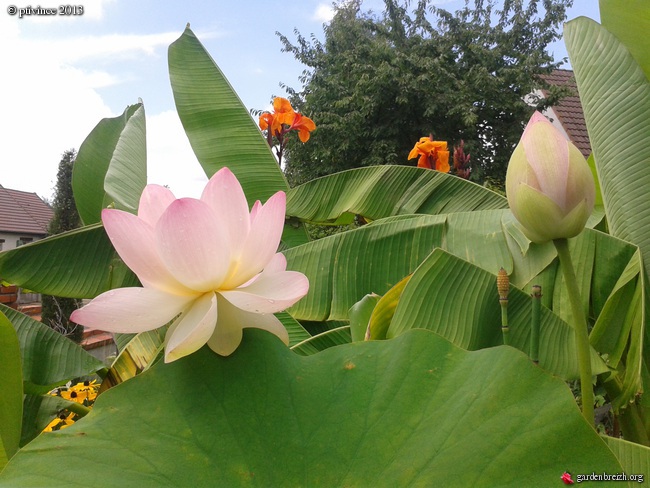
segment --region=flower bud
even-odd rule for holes
[[[540,243],[555,239],[574,237],[582,231],[594,207],[595,193],[595,185],[591,171],[585,159],[577,148],[570,142],[539,112],[535,112],[528,123],[520,140],[511,157],[506,176],[506,190],[510,209],[523,228],[524,234],[533,242]]]

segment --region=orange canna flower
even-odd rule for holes
[[[260,115],[259,122],[260,129],[267,131],[266,136],[267,143],[272,149],[275,148],[278,164],[282,165],[282,157],[288,138],[287,134],[293,130],[297,130],[300,141],[304,143],[310,139],[310,132],[316,129],[315,123],[309,118],[293,110],[290,103],[287,99],[280,97],[276,97],[273,103],[274,109],[273,113],[266,112]]]
[[[280,97],[276,97],[273,103],[274,111],[273,113],[265,112],[260,116],[259,123],[261,130],[265,130],[270,127],[273,134],[280,132],[283,124],[291,125],[293,123],[296,113],[293,109],[288,99]]]
[[[449,159],[449,152],[447,146],[447,142],[443,141],[434,141],[431,135],[428,137],[421,137],[409,154],[408,158],[409,160],[419,156],[418,167],[432,169],[446,173],[450,172]]]
[[[261,130],[267,130],[269,126],[272,126],[274,121],[274,115],[268,112],[265,112],[259,116],[259,125]]]
[[[311,131],[315,130],[316,126],[314,122],[309,118],[299,113],[296,113],[293,121],[289,129],[290,130],[297,130],[298,132],[299,138],[303,143],[309,140]]]

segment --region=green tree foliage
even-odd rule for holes
[[[279,33],[285,51],[292,53],[306,68],[301,78],[303,85],[300,91],[287,87],[293,105],[315,121],[318,129],[307,144],[290,141],[286,171],[291,184],[296,184],[349,168],[381,164],[416,164],[406,159],[418,138],[432,134],[436,140],[447,140],[451,147],[464,139],[466,152],[471,154],[473,180],[503,182],[508,159],[533,109],[523,98],[544,84],[540,76],[559,66],[547,51],[547,46],[560,37],[560,27],[573,0],[504,0],[498,4],[492,0],[467,0],[464,8],[453,14],[432,5],[431,0],[421,0],[411,9],[407,0],[385,0],[385,10],[381,16],[362,10],[362,0],[340,4],[331,22],[324,27],[324,42],[313,36],[308,40],[297,31],[295,44]],[[556,94],[545,101],[532,100],[539,108],[557,101]]]
[[[76,154],[74,148],[64,152],[59,165],[53,203],[54,216],[50,223],[48,230],[49,235],[54,235],[80,227],[81,223],[75,204],[72,188],[72,171]],[[81,341],[83,333],[83,327],[70,321],[69,318],[71,313],[80,306],[80,299],[57,297],[49,295],[42,295],[42,322],[77,342]]]

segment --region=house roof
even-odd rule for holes
[[[557,104],[552,107],[558,121],[562,126],[572,142],[581,152],[587,158],[591,153],[591,148],[583,111],[579,97],[575,78],[572,70],[555,69],[551,74],[542,76],[545,81],[551,85],[562,86],[568,87],[572,94],[564,98]],[[544,97],[548,94],[546,90],[542,90]]]
[[[46,235],[48,226],[50,221],[54,215],[52,208],[42,200],[36,193],[32,193],[4,188],[0,184],[0,232],[15,233],[33,235]]]

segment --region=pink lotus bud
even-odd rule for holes
[[[506,176],[506,193],[511,211],[522,226],[525,234],[531,241],[539,243],[559,238],[569,238],[578,235],[583,229],[594,207],[595,193],[595,185],[591,171],[585,159],[577,148],[570,142],[539,112],[535,112],[526,127],[519,143],[512,154]]]

